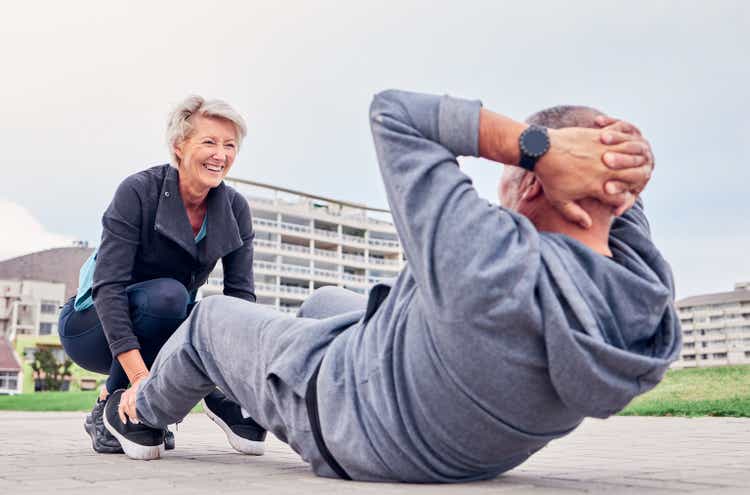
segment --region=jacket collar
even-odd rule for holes
[[[155,225],[156,230],[180,246],[195,259],[203,263],[218,259],[240,247],[243,243],[237,222],[232,209],[224,182],[209,191],[207,198],[207,211],[206,216],[207,228],[206,237],[197,245],[181,196],[179,188],[179,173],[177,169],[167,164],[167,170],[163,181],[156,212]]]

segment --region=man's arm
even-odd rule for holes
[[[446,322],[484,319],[491,324],[495,312],[504,312],[502,305],[523,304],[532,296],[538,265],[538,235],[533,225],[524,217],[493,205],[478,196],[469,178],[458,169],[456,157],[461,155],[478,156],[480,151],[480,134],[492,138],[482,141],[482,154],[489,159],[512,164],[518,161],[517,139],[525,125],[492,113],[482,113],[480,102],[398,91],[387,91],[376,95],[371,106],[371,125],[380,167],[395,223],[422,297],[431,314]],[[557,130],[551,135],[552,149],[538,162],[536,171],[548,191],[564,205],[580,197],[603,194],[603,183],[615,176],[626,182],[632,182],[634,169],[611,171],[601,163],[602,153],[608,148],[600,142],[598,130]]]

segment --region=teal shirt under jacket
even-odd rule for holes
[[[82,311],[94,305],[92,294],[93,281],[96,264],[96,259],[98,252],[97,248],[91,255],[82,266],[79,272],[79,280],[78,289],[74,305],[75,311]],[[206,235],[206,223],[207,216],[205,216],[198,234],[194,237],[197,245]],[[191,303],[195,301],[196,291],[190,293],[191,299]]]

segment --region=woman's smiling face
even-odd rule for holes
[[[236,129],[233,123],[226,119],[196,116],[191,121],[192,131],[189,137],[175,146],[175,152],[180,161],[179,165],[180,179],[185,181],[196,189],[213,188],[218,186],[227,174],[233,163],[237,153],[238,142]]]

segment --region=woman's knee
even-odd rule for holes
[[[131,310],[134,316],[140,313],[155,318],[170,320],[183,320],[187,315],[187,308],[190,302],[190,296],[186,288],[179,282],[170,278],[160,278],[132,285],[128,288]]]

